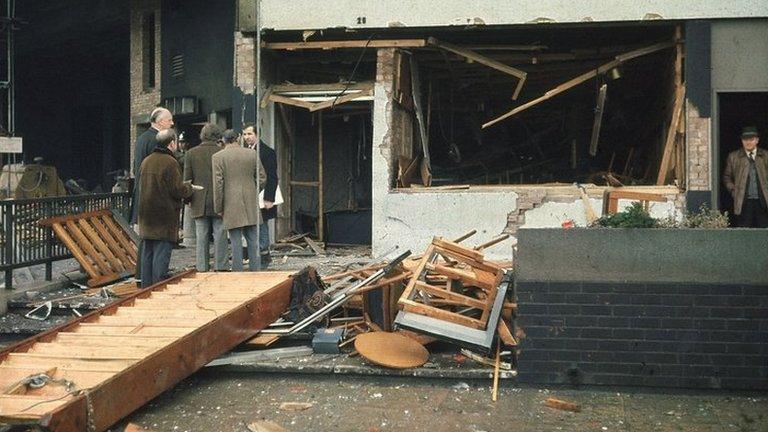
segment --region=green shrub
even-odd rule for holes
[[[635,202],[630,207],[623,211],[601,217],[595,222],[598,226],[612,228],[652,228],[657,226],[657,220],[651,217],[640,202]]]
[[[714,229],[726,228],[729,226],[728,213],[708,208],[707,204],[702,204],[697,212],[684,214],[682,221],[672,216],[660,219],[656,219],[652,218],[639,202],[635,202],[628,208],[622,212],[618,212],[612,215],[606,215],[602,217],[595,222],[595,226],[613,228],[691,228]]]

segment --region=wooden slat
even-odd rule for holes
[[[65,228],[58,223],[53,223],[51,226],[58,238],[73,255],[78,262],[89,275],[102,275],[92,261],[70,236],[65,229]]]
[[[315,106],[315,103],[308,102],[300,100],[293,98],[282,96],[275,94],[269,95],[269,100],[273,102],[291,105],[303,108],[310,110]]]
[[[413,290],[418,279],[419,279],[426,269],[426,266],[430,261],[434,253],[434,245],[430,244],[427,248],[421,260],[416,268],[414,269],[412,278],[406,286],[401,297],[401,301],[404,299],[408,299],[412,298]]]
[[[69,233],[77,242],[81,249],[87,253],[90,258],[94,261],[94,265],[99,269],[99,274],[90,276],[106,276],[117,273],[111,267],[105,258],[101,254],[97,252],[93,246],[77,225],[74,220],[69,220],[64,223]]]
[[[483,301],[458,293],[443,289],[421,282],[416,282],[416,289],[439,297],[444,299],[448,299],[462,305],[479,309],[485,309],[486,303]]]
[[[127,252],[134,263],[138,262],[138,250],[137,246],[112,217],[111,213],[109,216],[101,218],[101,220],[107,228]]]
[[[92,325],[88,326],[81,326],[72,333],[87,335],[106,335],[110,336],[134,334],[144,336],[175,337],[180,337],[195,330],[196,327],[179,328],[155,327],[142,327],[133,333],[130,332],[135,329],[135,327],[100,325]]]
[[[350,102],[362,97],[372,96],[375,92],[371,89],[369,90],[365,90],[353,93],[349,93],[333,99],[331,100],[316,103],[308,110],[312,112],[337,106],[345,103]]]
[[[476,286],[485,290],[489,290],[495,288],[495,286],[480,278],[472,271],[460,270],[455,268],[442,265],[434,265],[430,264],[426,267],[432,271],[439,273],[453,279],[459,280],[466,285],[472,286]]]
[[[92,211],[76,214],[72,214],[53,217],[39,220],[37,223],[43,226],[51,226],[56,223],[62,225],[63,225],[68,221],[73,221],[83,217],[87,218],[94,217],[102,217],[106,215],[111,215],[110,210],[103,209],[99,210]]]
[[[445,239],[440,238],[436,238],[433,240],[433,244],[438,247],[444,249],[457,253],[470,258],[474,260],[482,263],[484,259],[484,254],[481,252],[472,249],[466,248],[458,244]]]
[[[99,372],[118,372],[123,370],[135,362],[132,360],[101,360],[97,361],[91,360],[57,359],[30,357],[9,357],[1,363],[4,366],[41,368],[49,369],[55,367],[59,370],[65,369],[94,371]]]
[[[465,58],[497,70],[506,74],[514,76],[521,80],[526,78],[527,74],[521,70],[507,65],[468,49],[461,47],[430,37],[428,41],[429,44],[451,52]]]
[[[119,258],[118,258],[90,224],[88,220],[80,219],[76,222],[81,230],[91,242],[97,251],[101,253],[104,258],[108,261],[114,272],[119,273],[126,271],[126,268]]]
[[[136,262],[134,260],[129,251],[126,251],[119,241],[108,229],[101,219],[94,217],[89,219],[90,222],[112,251],[119,258],[126,268],[135,271]]]
[[[320,91],[333,92],[337,92],[345,90],[373,90],[375,83],[371,81],[366,82],[346,83],[329,83],[307,84],[290,84],[274,85],[270,87],[273,93],[293,92],[295,93],[316,92]]]
[[[399,303],[403,310],[454,323],[477,329],[484,329],[486,324],[477,319],[422,304],[409,300],[401,298]]]

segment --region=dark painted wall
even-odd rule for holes
[[[17,134],[24,138],[24,159],[30,163],[34,157],[41,156],[50,164],[56,166],[61,178],[84,178],[90,188],[98,184],[105,188],[111,187],[113,180],[105,175],[109,171],[128,167],[129,137],[129,15],[128,2],[115,2],[104,0],[86,0],[67,3],[35,1],[17,2],[17,16],[28,23],[21,26],[17,33],[16,60],[16,80]]]
[[[161,41],[162,65],[161,89],[163,98],[181,96],[197,96],[201,102],[201,112],[204,116],[211,112],[231,109],[233,80],[235,3],[231,0],[222,1],[196,0],[163,0],[162,5]],[[172,77],[171,72],[171,57],[181,54],[184,58],[184,74],[180,77]]]
[[[515,262],[518,325],[526,335],[520,344],[519,377],[520,381],[550,384],[587,384],[746,389],[768,389],[768,281],[766,277],[766,230],[748,229],[733,230],[599,229],[529,229],[518,231],[519,253]],[[744,259],[744,251],[750,251],[749,259]]]
[[[521,342],[518,368],[520,381],[547,384],[586,384],[697,388],[747,389],[768,389],[768,286],[730,284],[582,283],[548,282],[517,282],[518,319],[517,324],[527,335]]]

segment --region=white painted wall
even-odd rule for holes
[[[261,0],[261,17],[262,28],[280,30],[300,30],[338,27],[361,28],[383,28],[395,26],[418,27],[465,25],[497,25],[545,22],[571,23],[585,21],[638,21],[646,19],[677,20],[682,19],[743,18],[768,17],[768,0],[705,0],[693,1],[671,0],[615,0],[611,1],[589,0],[522,0],[513,2],[508,0],[443,0],[439,2],[426,0]],[[358,18],[364,18],[366,23],[358,23]]]
[[[516,208],[517,194],[511,191],[487,192],[474,192],[444,191],[442,192],[422,192],[416,193],[394,192],[383,195],[373,206],[373,245],[374,255],[380,254],[395,246],[405,249],[410,249],[415,254],[422,252],[434,236],[439,236],[452,239],[474,229],[478,231],[466,244],[477,245],[500,235],[507,225],[508,214]],[[509,259],[512,255],[512,242],[506,241],[485,250],[486,256],[495,259]]]

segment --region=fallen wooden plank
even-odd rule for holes
[[[214,273],[194,279],[202,286],[220,279],[233,280],[252,278],[252,298],[228,310],[198,318],[175,321],[161,317],[137,321],[134,317],[121,317],[124,312],[131,309],[137,299],[151,300],[153,294],[168,289],[170,280],[162,282],[70,323],[21,342],[0,352],[0,384],[19,374],[15,368],[23,367],[43,371],[52,368],[69,373],[75,370],[101,375],[88,375],[90,409],[86,409],[85,396],[67,396],[64,386],[50,387],[47,399],[54,397],[59,403],[40,405],[25,395],[8,395],[17,399],[0,399],[0,417],[17,421],[31,421],[55,431],[105,430],[121,418],[273,322],[287,308],[290,295],[291,280],[288,273],[266,272],[239,275]],[[142,334],[153,325],[163,331],[162,338],[150,337],[157,334]],[[83,331],[102,328],[106,335]],[[178,276],[192,278],[193,272]],[[115,331],[124,327],[124,332]]]

